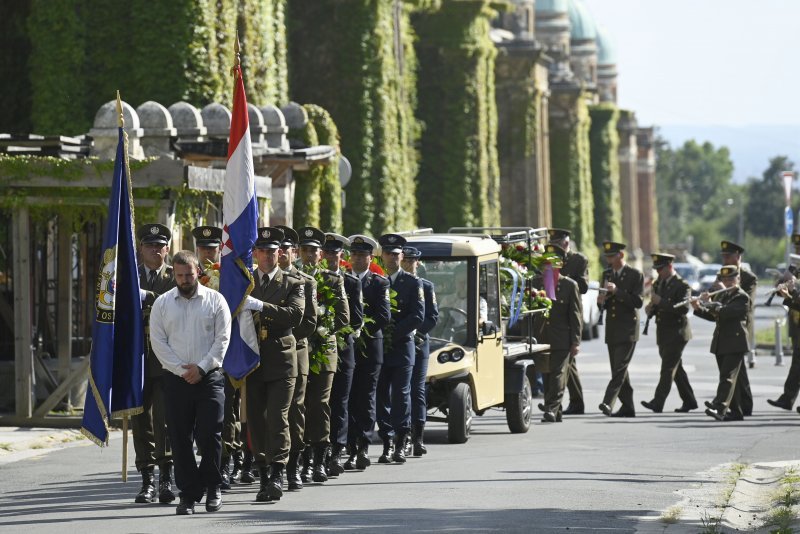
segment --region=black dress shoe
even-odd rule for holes
[[[698,408],[698,406],[696,403],[690,404],[684,404],[678,408],[677,408],[673,411],[680,413],[686,413],[690,411]]]
[[[584,405],[575,405],[571,404],[563,411],[563,415],[581,415],[585,413]]]
[[[546,412],[547,410],[544,404],[542,403],[538,403],[538,409],[543,412]]]
[[[704,404],[707,408],[714,410],[716,409],[715,405],[710,401],[705,401]]]
[[[707,408],[705,411],[706,415],[712,417],[718,421],[723,421],[725,416],[723,412],[719,410],[712,408]]]
[[[657,406],[654,401],[641,401],[641,405],[655,413],[662,413],[662,408]]]
[[[206,499],[205,507],[207,512],[216,512],[221,508],[222,504],[222,495],[221,490],[219,486],[215,486],[207,488]]]
[[[608,404],[602,403],[599,406],[599,410],[605,415],[607,416],[611,416],[611,408]]]
[[[740,421],[744,420],[744,415],[730,411],[729,411],[723,416],[723,421],[727,422],[732,421]]]
[[[556,416],[553,412],[549,411],[545,411],[542,417],[541,422],[554,423],[556,422]]]
[[[176,508],[176,515],[190,515],[194,514],[194,506],[195,502],[191,499],[182,498]]]
[[[799,405],[796,409],[796,410],[800,415],[800,407]]]
[[[775,407],[781,408],[785,410],[791,411],[792,410],[792,406],[785,401],[779,398],[778,400],[774,400],[770,399],[767,400],[768,404],[769,404]]]
[[[621,409],[611,414],[610,417],[621,418],[632,418],[636,416],[635,410]]]

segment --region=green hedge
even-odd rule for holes
[[[409,45],[413,37],[408,25],[409,11],[415,4],[403,3],[396,19],[392,3],[382,0],[364,0],[357,2],[342,2],[338,0],[293,0],[288,6],[290,85],[292,101],[316,103],[328,110],[339,129],[342,153],[352,162],[353,174],[345,192],[349,205],[344,214],[345,232],[365,232],[377,235],[386,231],[406,229],[416,224],[416,203],[414,193],[416,154],[413,141],[418,133],[413,107],[415,87],[413,48]],[[399,24],[399,47],[395,50],[395,21]]]
[[[622,210],[620,189],[619,150],[620,141],[617,126],[619,118],[619,111],[614,104],[605,103],[589,107],[591,121],[590,140],[592,189],[594,198],[595,234],[598,245],[603,240],[621,241],[623,237],[622,232]]]
[[[293,227],[298,228],[304,226],[320,227],[321,186],[323,178],[323,168],[319,166],[312,166],[308,171],[295,171],[293,175],[295,180],[295,188],[293,210]],[[290,130],[288,136],[299,141],[305,146],[312,146],[320,144],[314,124],[307,119],[304,128],[300,130]]]
[[[331,163],[319,168],[320,174],[319,194],[320,198],[319,215],[319,227],[325,231],[341,233],[343,227],[342,220],[341,187],[339,177],[339,159],[338,154]],[[337,128],[329,113],[318,105],[308,104],[304,106],[310,121],[316,132],[319,144],[332,146],[339,150],[339,137]]]
[[[421,224],[440,230],[462,225],[483,226],[500,224],[499,187],[499,168],[496,143],[497,131],[497,115],[494,87],[494,73],[495,47],[489,38],[491,10],[487,1],[445,2],[439,11],[414,16],[414,26],[419,38],[417,46],[420,68],[418,117],[424,124],[421,142],[421,158],[417,194]]]
[[[31,45],[26,26],[31,6],[31,2],[23,1],[5,2],[3,15],[0,19],[0,72],[6,73],[3,80],[3,89],[0,94],[0,131],[4,133],[26,133],[31,131],[31,87],[30,78],[24,74],[28,72],[28,61]]]

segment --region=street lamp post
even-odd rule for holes
[[[737,230],[738,236],[737,243],[742,246],[744,246],[744,203],[741,195],[737,195],[736,199],[732,198],[727,198],[727,205],[730,206],[738,205],[738,226]]]

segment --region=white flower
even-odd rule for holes
[[[328,311],[326,307],[321,305],[319,305],[317,311],[317,315],[320,316],[326,315],[327,311]]]
[[[318,335],[322,337],[326,337],[328,334],[328,330],[327,328],[323,326],[319,326],[316,331]]]

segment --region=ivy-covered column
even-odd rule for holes
[[[578,249],[589,258],[590,274],[596,279],[600,274],[599,253],[595,243],[594,214],[594,202],[591,186],[590,142],[589,137],[591,122],[585,94],[580,87],[569,84],[552,86],[553,92],[550,101],[550,138],[551,192],[553,216],[553,226],[571,229]]]
[[[352,163],[353,173],[346,190],[348,206],[343,215],[345,231],[378,234],[388,231],[408,229],[416,225],[415,171],[416,157],[414,143],[419,130],[414,118],[415,86],[415,62],[408,16],[418,2],[395,0],[365,0],[357,2],[342,2],[338,0],[293,0],[288,5],[290,91],[293,101],[317,103],[329,111],[341,134],[341,151]]]
[[[590,140],[592,189],[594,201],[595,225],[595,234],[598,241],[607,239],[620,242],[623,238],[622,227],[622,211],[624,207],[621,202],[620,187],[620,173],[618,156],[619,138],[617,127],[619,112],[615,105],[610,103],[591,105],[589,109],[591,121]]]
[[[622,226],[623,238],[634,254],[641,258],[641,241],[639,231],[639,210],[637,164],[637,121],[634,113],[629,110],[620,110],[620,117],[617,124],[617,129],[620,141],[618,156],[620,168],[620,197],[622,209]]]
[[[417,192],[420,220],[423,225],[444,231],[451,226],[487,226],[500,224],[500,185],[497,152],[497,113],[494,84],[495,47],[489,37],[490,21],[496,14],[495,7],[506,7],[505,3],[481,0],[446,1],[438,11],[415,16],[414,26],[419,36],[417,47],[420,69],[418,117],[424,125],[421,141],[421,158]]]
[[[305,171],[293,171],[295,184],[292,221],[295,228],[306,226],[320,227],[320,206],[321,198],[320,194],[323,175],[322,167],[316,165]],[[299,141],[305,146],[315,146],[319,144],[318,136],[313,123],[309,119],[307,110],[303,107],[296,106],[303,115],[301,127],[299,119],[296,125],[290,127],[289,136]],[[293,103],[289,105],[293,107],[297,105]]]
[[[325,231],[342,233],[342,212],[341,195],[342,191],[339,179],[339,160],[338,155],[329,163],[320,167],[319,194],[320,199],[319,210],[319,227]],[[331,146],[339,150],[338,130],[329,113],[318,105],[308,104],[304,106],[308,114],[309,120],[316,132],[319,144]]]

